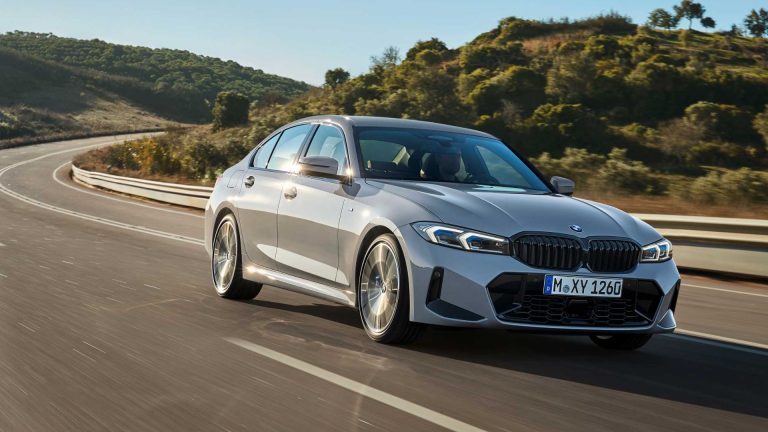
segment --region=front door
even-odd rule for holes
[[[277,247],[277,213],[285,185],[294,177],[290,172],[297,155],[313,126],[309,123],[287,129],[271,138],[258,149],[250,166],[243,177],[237,204],[242,243],[249,260],[262,268],[277,269],[275,259]]]
[[[280,271],[305,279],[327,285],[334,286],[338,265],[338,225],[346,195],[341,180],[299,174],[294,176],[292,181],[286,183],[278,211],[278,247],[276,257]],[[329,156],[339,161],[339,175],[346,169],[346,146],[342,131],[334,126],[328,125],[319,125],[303,156]]]

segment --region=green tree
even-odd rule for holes
[[[248,98],[239,93],[230,91],[219,92],[216,98],[212,112],[213,116],[213,130],[215,131],[230,127],[246,124],[248,122],[249,102]]]
[[[377,69],[381,68],[386,69],[394,66],[398,64],[402,59],[398,48],[394,46],[389,46],[383,51],[381,55],[377,56],[370,56],[371,65],[372,69]]]
[[[350,77],[350,73],[342,68],[329,69],[331,70],[326,71],[325,76],[325,85],[332,89],[336,89],[340,85],[348,81]]]
[[[715,20],[710,17],[705,17],[700,20],[701,25],[705,28],[713,28],[717,25],[716,24]]]
[[[762,8],[757,11],[753,9],[750,13],[744,20],[745,27],[749,33],[755,37],[761,37],[767,33],[768,33],[768,11]]]
[[[650,13],[647,21],[647,25],[651,27],[662,28],[668,30],[677,27],[679,22],[679,18],[666,10],[662,8],[657,8]]]
[[[421,52],[425,50],[433,50],[440,53],[444,52],[448,50],[446,44],[437,38],[432,38],[425,41],[418,41],[412,48],[407,51],[406,56],[406,60],[415,60],[417,55]]]
[[[698,19],[700,20],[704,18],[704,14],[706,10],[702,4],[689,0],[682,0],[679,5],[674,6],[675,15],[676,19],[687,19],[689,22],[689,30],[691,29],[693,20]]]
[[[465,72],[470,73],[477,69],[484,68],[492,71],[510,65],[526,65],[529,61],[523,51],[523,45],[518,42],[511,42],[502,46],[490,45],[483,45],[479,46],[471,45],[466,45],[459,56],[459,64]]]

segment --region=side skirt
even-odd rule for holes
[[[345,291],[322,284],[286,274],[281,272],[257,266],[252,264],[247,264],[244,269],[243,276],[247,279],[256,282],[319,298],[351,307],[355,307],[354,292],[350,290]]]

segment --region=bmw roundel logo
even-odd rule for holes
[[[584,231],[581,229],[583,228],[578,225],[570,225],[570,229],[571,229],[576,232],[580,232]]]

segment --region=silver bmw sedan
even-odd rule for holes
[[[681,278],[672,259],[672,245],[649,225],[617,208],[573,197],[574,182],[558,176],[547,181],[539,171],[509,146],[486,132],[415,120],[329,115],[302,119],[279,128],[219,178],[206,208],[205,245],[210,256],[213,285],[220,297],[249,300],[259,294],[263,284],[307,294],[356,308],[368,337],[380,343],[413,342],[427,325],[492,328],[587,335],[600,347],[616,349],[637,349],[657,333],[672,332],[676,326],[674,311]]]

